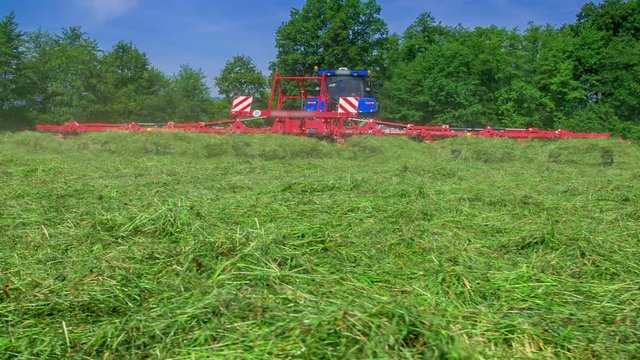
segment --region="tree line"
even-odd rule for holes
[[[108,51],[102,51],[96,42],[77,27],[66,28],[60,34],[38,31],[27,33],[19,31],[14,14],[9,14],[0,23],[0,102],[0,120],[4,128],[23,128],[36,123],[62,123],[70,121],[99,121],[110,122],[182,120],[206,120],[215,109],[203,71],[184,64],[176,74],[168,76],[152,66],[146,54],[129,42],[119,41]]]
[[[640,0],[609,0],[585,4],[572,23],[558,27],[531,24],[524,30],[495,27],[471,27],[442,25],[429,13],[423,13],[401,34],[390,34],[376,0],[307,0],[303,7],[291,9],[289,20],[282,23],[275,35],[277,54],[270,67],[272,73],[311,75],[315,66],[326,68],[348,67],[371,70],[374,74],[374,89],[381,105],[379,118],[417,124],[450,124],[456,126],[535,127],[548,129],[563,128],[578,131],[604,131],[640,139]],[[129,42],[120,41],[107,51],[102,51],[96,42],[75,26],[56,34],[41,31],[22,33],[12,13],[0,21],[0,125],[4,128],[28,126],[36,122],[62,123],[70,120],[118,122],[135,121],[199,121],[227,118],[231,96],[239,94],[255,95],[257,103],[266,103],[270,77],[260,72],[249,57],[241,55],[231,58],[214,80],[222,100],[213,99],[202,70],[184,64],[176,74],[168,75],[153,67],[145,53]]]

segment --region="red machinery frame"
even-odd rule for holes
[[[126,124],[98,123],[83,123],[71,122],[64,125],[36,125],[37,130],[55,132],[64,134],[103,131],[155,132],[164,131],[176,131],[206,133],[276,133],[298,135],[328,137],[340,140],[349,135],[400,135],[429,140],[465,136],[525,139],[603,139],[612,137],[607,133],[577,133],[566,130],[542,130],[535,128],[521,129],[499,128],[454,128],[447,125],[439,126],[422,126],[371,119],[358,118],[358,114],[330,111],[329,107],[330,101],[327,75],[317,76],[281,76],[276,72],[267,109],[231,112],[233,119],[209,122],[187,123],[139,123],[133,122]],[[324,110],[318,105],[320,111],[312,112],[303,109],[305,103],[311,99],[317,99],[319,104],[324,103]],[[245,122],[259,119],[273,119],[272,125],[263,127],[248,127]],[[288,105],[293,101],[300,101],[301,109],[290,109]],[[286,92],[293,87],[298,91],[293,95]],[[315,82],[318,86],[310,88],[307,82]],[[317,94],[311,94],[312,88]],[[284,85],[288,83],[296,85]]]

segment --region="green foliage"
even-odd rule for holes
[[[450,123],[454,125],[473,125],[502,124],[497,115],[498,91],[511,82],[510,68],[515,52],[512,45],[517,34],[506,30],[493,27],[489,28],[479,28],[471,32],[460,28],[446,28],[440,25],[434,25],[427,27],[414,24],[413,28],[419,28],[429,32],[433,30],[438,33],[446,34],[448,40],[429,43],[429,33],[419,35],[416,31],[404,34],[409,43],[410,48],[401,53],[408,61],[399,61],[390,72],[391,76],[384,86],[389,100],[385,109],[387,115],[394,118],[403,118],[407,121]],[[422,43],[418,45],[418,39],[422,39]]]
[[[205,121],[209,116],[210,104],[212,101],[209,88],[206,83],[205,74],[199,69],[195,69],[187,65],[182,65],[179,72],[172,78],[173,88],[172,100],[176,102],[176,107],[174,119],[178,121],[187,122]]]
[[[279,27],[276,33],[277,58],[272,65],[272,70],[285,74],[311,74],[315,65],[328,69],[346,66],[352,68],[370,69],[377,73],[383,73],[390,53],[391,42],[389,38],[387,25],[380,16],[381,8],[374,0],[308,0],[301,9],[293,8],[290,13],[290,19]]]
[[[142,106],[145,101],[145,97],[155,95],[152,90],[158,88],[156,81],[161,80],[156,77],[147,75],[149,71],[153,71],[146,55],[131,43],[120,41],[114,45],[112,49],[100,58],[99,71],[99,83],[96,90],[96,106],[91,112],[90,116],[95,119],[100,119],[108,121],[121,121],[134,120],[140,118],[142,114]]]
[[[0,68],[2,71],[0,73],[0,110],[6,110],[15,106],[15,102],[21,99],[20,86],[20,76],[21,66],[23,62],[22,45],[24,40],[23,33],[18,30],[18,26],[13,12],[4,17],[0,23]]]
[[[24,56],[23,52],[24,34],[18,30],[18,25],[15,19],[15,14],[12,12],[5,16],[0,22],[0,128],[4,127],[15,128],[14,124],[10,124],[12,117],[19,117],[22,123],[24,120],[24,112],[23,112],[26,87],[23,65],[24,65]]]
[[[210,103],[210,109],[211,119],[216,120],[223,120],[229,118],[230,112],[232,105],[230,101],[225,99],[218,99]]]
[[[594,29],[608,34],[613,37],[622,36],[630,36],[640,41],[640,1],[636,0],[606,0],[596,4],[591,2],[584,5],[581,11],[578,15],[578,24],[585,25]]]
[[[8,15],[2,23],[2,44],[6,44],[5,60],[2,65],[6,81],[0,85],[5,93],[0,128],[12,130],[33,123],[64,123],[70,121],[93,121],[116,122],[143,121],[199,121],[211,119],[212,98],[203,73],[186,65],[181,67],[179,72],[170,77],[152,66],[146,55],[131,43],[120,41],[109,51],[102,53],[95,40],[91,39],[78,27],[65,28],[59,35],[38,30],[24,35],[18,31],[13,15]]]
[[[565,359],[635,358],[640,350],[639,286],[640,147],[615,141],[516,141],[505,139],[458,138],[425,145],[401,138],[353,137],[343,146],[304,138],[273,135],[212,135],[173,133],[98,133],[66,138],[27,132],[18,134],[0,134],[0,223],[0,286],[7,285],[0,295],[0,352],[9,358],[181,358],[410,359],[421,358],[486,359]]]
[[[40,31],[29,34],[27,40],[27,73],[31,81],[30,86],[33,92],[29,98],[29,105],[39,118],[41,122],[60,122],[85,119],[95,102],[96,98],[95,90],[98,83],[98,45],[77,27],[64,29],[61,35],[55,35]]]
[[[220,94],[224,95],[229,102],[235,96],[243,95],[248,96],[253,96],[257,99],[261,98],[267,87],[267,81],[265,77],[256,67],[251,58],[243,55],[239,55],[234,57],[226,63],[220,73],[215,79],[215,84]]]
[[[592,3],[586,4],[578,17],[577,23],[558,28],[531,25],[523,32],[506,30],[493,27],[470,29],[442,26],[429,13],[421,14],[400,39],[400,47],[386,80],[381,99],[383,114],[386,118],[415,123],[451,124],[468,126],[485,125],[512,127],[567,128],[573,130],[598,131],[610,131],[623,136],[636,137],[640,128],[640,29],[640,1],[607,0],[597,5]]]
[[[152,122],[158,122],[172,120],[180,109],[187,109],[192,104],[190,101],[198,102],[199,98],[190,99],[182,105],[182,108],[175,103],[183,99],[173,90],[174,80],[169,78],[162,72],[155,68],[151,67],[145,71],[143,77],[139,82],[140,86],[137,94],[138,110],[137,119]],[[196,107],[196,111],[202,108]]]
[[[398,59],[403,62],[409,62],[424,54],[430,47],[437,44],[446,38],[452,30],[448,27],[436,22],[436,20],[431,13],[427,12],[419,15],[414,22],[408,26],[401,38],[402,46],[399,50],[399,55]]]

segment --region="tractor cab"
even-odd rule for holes
[[[376,100],[372,98],[370,82],[370,72],[365,70],[352,70],[345,68],[340,68],[337,70],[321,70],[317,72],[318,76],[326,76],[328,86],[329,104],[329,111],[335,111],[341,97],[357,98],[358,104],[358,114],[371,114],[377,112],[378,105]],[[325,105],[321,99],[309,99],[305,106],[305,111],[325,111]]]

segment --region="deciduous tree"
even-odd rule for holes
[[[238,95],[250,95],[256,97],[262,97],[267,85],[266,78],[257,68],[250,57],[240,55],[234,57],[226,63],[220,73],[215,79],[215,84],[219,93],[229,100]]]
[[[289,75],[298,74],[310,74],[315,64],[325,68],[351,67],[372,70],[377,73],[383,73],[389,56],[391,43],[387,25],[380,15],[381,7],[373,0],[308,0],[301,9],[293,8],[290,13],[290,19],[279,27],[276,34],[277,59],[272,64],[272,69]]]
[[[14,13],[10,13],[0,20],[0,117],[5,118],[17,108],[23,105],[25,96],[23,84],[24,79],[23,74],[23,54],[22,47],[24,40],[23,33],[18,28]]]
[[[62,122],[72,120],[80,120],[84,119],[88,110],[92,108],[95,101],[95,89],[98,79],[99,48],[96,41],[91,39],[78,27],[64,28],[60,36],[40,31],[29,34],[27,41],[27,58],[26,69],[30,79],[29,84],[33,95],[28,99],[30,107],[37,115],[39,121]]]
[[[180,121],[201,121],[206,120],[210,113],[212,99],[211,98],[210,90],[206,83],[206,78],[201,69],[196,69],[186,65],[182,65],[178,73],[172,77],[172,85],[173,99],[176,104],[176,110],[174,118]]]

